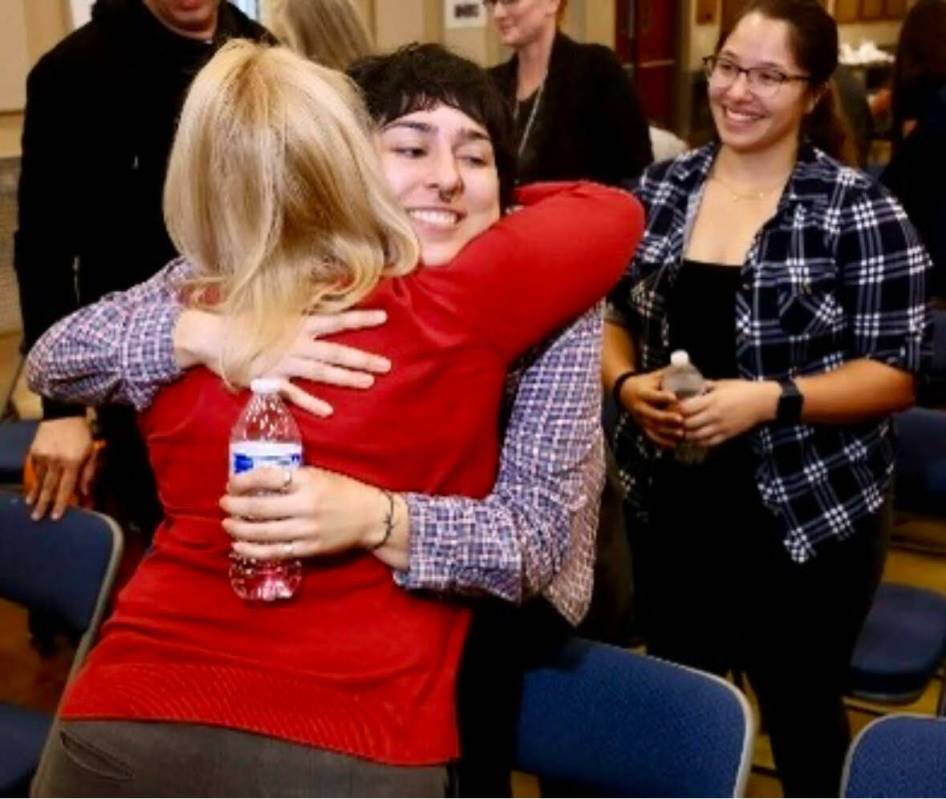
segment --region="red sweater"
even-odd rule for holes
[[[454,700],[455,676],[468,622],[468,608],[459,600],[405,592],[394,584],[389,568],[363,551],[305,561],[302,587],[293,601],[250,605],[236,597],[228,583],[229,538],[222,529],[218,501],[226,488],[228,435],[247,400],[247,392],[232,394],[207,370],[196,369],[162,390],[141,421],[166,515],[152,548],[120,596],[99,643],[67,695],[61,715],[71,719],[164,720],[226,726],[394,764],[440,764],[458,755]],[[304,439],[304,461],[391,489],[481,497],[493,486],[498,457],[497,417],[505,372],[515,356],[594,303],[616,281],[630,257],[643,227],[640,206],[628,195],[584,183],[529,187],[520,197],[529,208],[510,215],[467,246],[448,267],[420,269],[405,278],[384,280],[363,305],[388,311],[388,323],[383,328],[346,333],[338,340],[389,356],[394,368],[367,393],[319,386],[315,390],[337,408],[328,420],[295,413]]]

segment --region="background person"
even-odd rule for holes
[[[514,109],[520,183],[542,180],[588,179],[611,185],[623,185],[636,179],[653,158],[647,122],[631,82],[611,49],[599,45],[577,43],[557,29],[566,9],[566,0],[485,0],[502,43],[514,51],[513,58],[489,71]]]
[[[161,214],[161,192],[174,129],[187,87],[200,68],[229,37],[265,38],[265,30],[227,2],[216,0],[97,0],[89,23],[72,33],[39,60],[28,76],[14,257],[24,326],[24,349],[30,348],[45,330],[77,308],[150,277],[176,255]],[[30,451],[38,481],[29,497],[38,519],[49,511],[58,519],[75,488],[87,495],[93,478],[92,437],[84,405],[59,402],[43,399],[43,417]],[[127,531],[149,537],[160,516],[153,479],[132,412],[115,406],[98,414],[99,433],[111,445],[104,451],[98,504],[119,519]]]
[[[881,573],[886,547],[885,507],[894,463],[889,414],[913,402],[915,378],[928,357],[929,321],[924,282],[930,262],[904,212],[888,193],[861,173],[842,166],[808,138],[834,129],[828,86],[837,62],[838,35],[836,23],[815,0],[754,0],[706,61],[710,105],[719,141],[646,171],[637,190],[649,221],[625,280],[612,295],[614,324],[606,324],[604,379],[624,408],[616,436],[616,452],[628,498],[638,604],[649,653],[710,671],[743,670],[756,693],[785,792],[788,796],[836,794],[849,735],[842,697],[851,654]],[[711,383],[706,394],[677,403],[660,381],[674,349],[685,349]],[[704,465],[677,463],[672,450],[681,439],[709,448]],[[814,141],[838,142],[837,135]]]
[[[931,281],[931,293],[941,300],[946,300],[946,43],[946,3],[941,0],[920,0],[909,12],[902,26],[894,68],[893,87],[893,152],[891,160],[881,177],[882,182],[897,196],[928,249],[934,265]]]
[[[372,38],[352,0],[277,0],[271,23],[272,32],[278,39],[296,52],[321,65],[344,71],[354,62],[371,54],[374,49]]]

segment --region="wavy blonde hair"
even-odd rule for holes
[[[170,159],[164,194],[165,219],[173,242],[194,267],[195,275],[185,288],[186,304],[222,313],[228,327],[221,371],[226,380],[242,384],[256,371],[275,361],[297,332],[303,315],[315,312],[337,312],[357,304],[386,276],[404,275],[416,266],[420,250],[408,219],[389,190],[370,140],[371,124],[354,85],[343,74],[316,65],[286,49],[237,40],[226,44],[197,75],[185,102]]]
[[[294,51],[322,65],[344,71],[352,62],[369,55],[373,52],[372,38],[352,0],[279,0],[275,8],[270,27],[275,36]]]

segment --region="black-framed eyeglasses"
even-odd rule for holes
[[[796,81],[809,81],[811,76],[800,74],[787,74],[776,68],[767,66],[744,68],[729,59],[712,56],[708,56],[703,59],[704,70],[708,83],[717,88],[724,89],[733,85],[741,74],[745,74],[748,87],[751,92],[760,98],[770,98],[776,94],[784,83]]]

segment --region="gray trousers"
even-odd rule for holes
[[[403,767],[386,765],[265,736],[225,728],[177,723],[117,721],[60,721],[54,726],[43,762],[31,788],[34,796],[116,797],[121,796],[393,796],[446,796],[448,775],[447,766]]]

